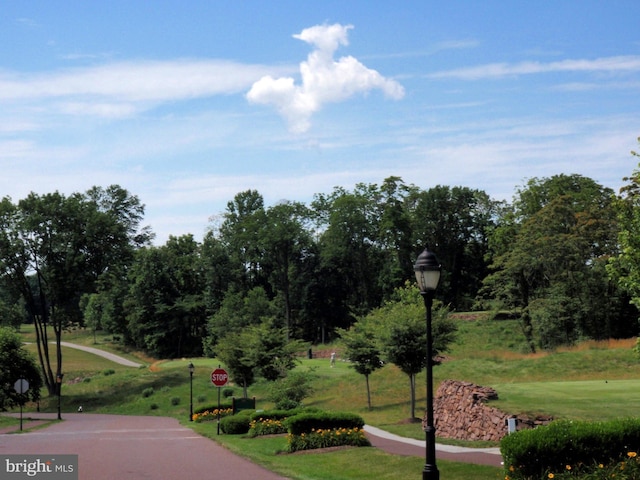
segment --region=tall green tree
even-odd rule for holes
[[[519,192],[508,229],[495,231],[503,236],[495,243],[503,252],[494,257],[493,273],[484,280],[485,292],[489,292],[493,298],[500,299],[505,307],[521,310],[522,328],[531,349],[535,351],[536,346],[548,348],[571,343],[580,338],[600,338],[615,335],[629,319],[624,296],[607,277],[605,266],[610,256],[616,253],[617,225],[612,207],[612,191],[587,178],[576,175],[560,175],[544,179],[533,179]],[[511,236],[507,242],[505,232]]]
[[[425,191],[413,190],[409,198],[413,237],[414,252],[418,252],[426,246],[435,251],[443,267],[442,277],[439,288],[439,295],[445,303],[459,309],[470,309],[483,279],[488,273],[486,259],[489,249],[489,234],[495,228],[501,204],[491,199],[485,192],[464,187],[450,187],[440,185]]]
[[[620,250],[617,255],[611,257],[608,267],[608,271],[620,287],[630,295],[632,304],[640,309],[640,168],[636,168],[629,177],[624,178],[626,185],[621,188],[619,194],[615,200],[614,205],[619,228],[617,240],[620,246]],[[640,161],[640,154],[632,150],[631,154]],[[637,141],[640,143],[640,136]]]
[[[61,340],[63,330],[69,326],[83,323],[78,301],[83,294],[94,291],[99,278],[111,267],[122,264],[132,257],[132,250],[149,239],[148,230],[138,228],[145,208],[137,198],[118,186],[113,186],[106,189],[95,188],[84,194],[77,193],[67,197],[57,192],[45,195],[31,194],[16,204],[4,197],[0,205],[0,274],[8,285],[22,297],[28,314],[35,324],[39,358],[45,384],[51,394],[56,392],[56,377],[62,374],[62,359]],[[49,348],[49,328],[53,330],[55,343],[56,373],[54,377]]]
[[[164,246],[141,249],[134,264],[130,270],[130,287],[126,302],[128,329],[135,345],[151,354],[162,358],[200,355],[202,351],[202,339],[205,333],[207,314],[204,297],[204,284],[199,245],[190,234],[179,237],[170,237]]]

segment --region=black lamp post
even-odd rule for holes
[[[439,480],[439,473],[436,463],[434,414],[433,395],[433,348],[432,325],[432,306],[434,294],[440,280],[441,267],[434,253],[426,248],[418,257],[414,269],[417,282],[424,300],[426,311],[427,348],[426,355],[426,397],[427,401],[425,433],[426,439],[426,459],[423,471],[423,480]]]
[[[57,391],[58,396],[57,415],[58,420],[62,420],[61,413],[61,391],[62,381],[64,374],[62,373],[58,373],[56,377]]]
[[[193,421],[193,375],[195,368],[192,362],[190,362],[188,366],[190,377],[190,412],[189,421]]]

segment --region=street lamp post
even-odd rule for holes
[[[192,362],[190,362],[188,366],[190,377],[190,412],[189,421],[193,421],[193,375],[195,368]]]
[[[61,413],[61,391],[62,381],[64,374],[59,372],[56,376],[57,391],[58,399],[57,412],[57,416],[58,420],[62,420]]]
[[[425,304],[426,314],[426,329],[427,337],[426,360],[426,401],[427,399],[425,434],[426,440],[425,465],[423,471],[423,480],[439,480],[439,473],[436,463],[435,435],[433,393],[433,348],[432,325],[432,307],[434,295],[440,279],[441,267],[434,253],[426,248],[418,257],[414,269],[418,285]]]

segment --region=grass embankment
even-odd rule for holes
[[[635,393],[640,385],[640,364],[631,351],[634,342],[591,343],[553,353],[524,354],[517,323],[509,320],[495,321],[475,320],[460,320],[460,338],[443,363],[434,370],[436,384],[445,379],[464,380],[495,388],[501,398],[491,404],[511,413],[541,413],[560,418],[593,419],[603,420],[635,415],[640,409],[640,399]],[[189,425],[189,376],[187,366],[190,360],[197,366],[193,379],[194,408],[216,404],[218,391],[210,383],[209,374],[218,364],[214,359],[187,359],[156,363],[153,368],[122,367],[94,355],[68,348],[63,348],[65,378],[62,401],[63,411],[74,412],[79,404],[88,412],[174,416]],[[345,411],[360,414],[367,423],[409,437],[424,439],[420,425],[406,423],[409,413],[409,380],[395,366],[389,365],[371,375],[373,409],[367,409],[364,378],[353,371],[346,362],[337,361],[335,368],[330,368],[328,359],[302,359],[299,368],[314,369],[316,373],[315,391],[306,403],[323,409]],[[388,455],[371,448],[348,449],[327,453],[306,453],[302,455],[276,455],[276,451],[283,449],[284,438],[246,439],[229,436],[216,437],[215,424],[190,424],[198,431],[217,440],[232,449],[292,478],[323,479],[397,478],[421,471],[424,460],[417,457],[400,457]],[[438,461],[443,478],[496,479],[499,475],[499,469]],[[121,353],[103,337],[98,336],[98,345],[94,345],[92,333],[75,332],[63,339]],[[268,386],[260,383],[250,388],[249,395],[257,397],[258,408],[270,408],[265,399]],[[424,389],[418,388],[417,413],[423,409],[425,401]],[[130,356],[150,366],[154,360]],[[55,401],[42,407],[55,411]]]

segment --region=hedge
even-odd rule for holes
[[[557,421],[545,426],[530,430],[524,430],[513,433],[503,438],[500,446],[507,474],[511,479],[541,478],[547,473],[561,471],[569,466],[600,464],[605,465],[617,462],[626,457],[629,452],[638,452],[640,448],[640,419],[621,419],[607,422],[595,422]]]
[[[248,415],[234,415],[221,418],[220,423],[220,430],[225,434],[230,434],[235,435],[240,434],[244,434],[248,433],[250,426],[250,420]]]
[[[293,435],[300,435],[304,433],[309,433],[315,430],[328,430],[340,428],[356,429],[362,429],[364,426],[364,420],[356,414],[344,413],[313,412],[303,413],[290,417],[286,421],[289,433]]]

